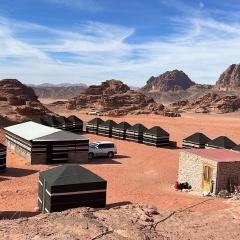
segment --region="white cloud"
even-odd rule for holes
[[[229,24],[220,22],[212,18],[189,17],[171,19],[178,29],[174,34],[163,40],[147,41],[140,43],[129,43],[128,39],[136,33],[135,29],[119,26],[93,22],[89,22],[79,25],[78,29],[73,30],[55,29],[39,25],[0,18],[0,78],[13,77],[29,83],[44,82],[82,82],[90,84],[95,83],[111,78],[121,79],[130,85],[142,86],[151,75],[157,75],[167,70],[180,69],[184,71],[195,81],[201,83],[214,83],[222,71],[230,64],[239,62],[240,48],[240,26],[238,22]]]

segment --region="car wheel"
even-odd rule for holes
[[[88,159],[91,159],[89,160],[93,159],[94,155],[93,153],[88,153]]]
[[[114,157],[114,153],[112,152],[108,152],[107,157],[109,158],[113,158]]]

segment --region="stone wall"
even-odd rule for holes
[[[187,182],[192,186],[193,190],[202,192],[203,190],[203,171],[204,165],[207,165],[213,167],[213,171],[212,180],[215,182],[213,191],[215,194],[216,187],[217,167],[217,162],[212,160],[206,159],[194,154],[187,152],[183,151],[180,153],[179,164],[178,181],[181,182]]]
[[[218,171],[217,188],[216,190],[217,194],[220,190],[224,189],[225,190],[230,190],[229,187],[230,181],[233,187],[234,186],[240,186],[240,161],[236,161],[238,162],[220,162],[218,165]]]

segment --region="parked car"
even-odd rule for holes
[[[95,157],[104,157],[113,158],[116,153],[117,155],[117,149],[114,143],[110,142],[92,142],[94,143],[90,143],[89,147],[89,151],[88,155],[89,159],[91,159]]]

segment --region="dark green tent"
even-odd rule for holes
[[[143,135],[143,143],[147,144],[148,145],[152,145],[157,147],[164,146],[168,146],[169,144],[169,133],[165,131],[165,130],[158,126],[155,126],[151,128],[150,129],[145,131]]]
[[[89,133],[98,134],[99,125],[103,123],[104,121],[100,118],[95,118],[91,120],[87,123],[86,127],[86,131]]]
[[[112,137],[114,138],[121,139],[125,140],[126,138],[126,133],[127,129],[128,129],[132,126],[129,123],[124,121],[125,122],[122,122],[114,126],[113,125],[112,132]]]
[[[185,148],[205,148],[206,143],[210,142],[212,140],[210,139],[204,134],[200,132],[197,132],[195,133],[184,139],[183,138],[182,147]]]
[[[206,148],[215,148],[220,149],[218,148],[222,149],[223,148],[227,149],[231,149],[235,147],[236,145],[237,144],[232,141],[232,140],[225,136],[222,136],[218,137],[210,141],[206,144]]]
[[[114,121],[112,120],[108,120],[104,122],[99,125],[98,130],[98,134],[102,136],[111,137],[112,137],[112,128],[118,124]]]
[[[240,144],[238,145],[237,145],[232,149],[235,151],[240,151]]]
[[[61,128],[61,123],[59,122],[57,117],[55,116],[46,116],[42,118],[42,121],[44,125],[56,128]]]
[[[82,132],[83,130],[83,121],[74,115],[69,116],[68,118],[72,123],[72,127],[71,131],[74,132]]]
[[[127,129],[126,134],[126,140],[133,141],[140,143],[143,141],[143,135],[144,133],[147,129],[144,125],[140,124],[136,124],[131,127]]]
[[[7,149],[5,145],[1,144],[0,145],[0,171],[2,171],[6,170],[6,153]]]
[[[103,179],[97,175],[90,171],[76,164],[69,164],[50,169],[39,173],[39,182],[38,203],[40,210],[45,213],[50,212],[62,211],[67,209],[81,207],[85,206],[86,207],[102,208],[106,206],[106,196],[107,182]]]
[[[64,116],[59,116],[57,119],[57,120],[60,124],[61,129],[68,131],[72,131],[71,130],[73,126],[72,122],[67,118]]]

